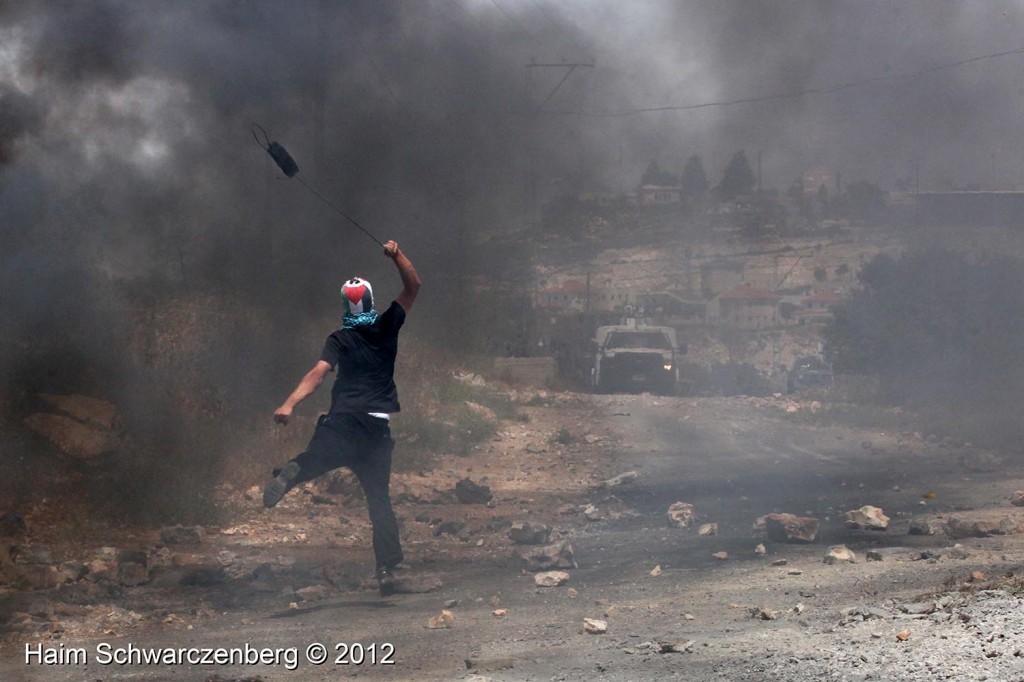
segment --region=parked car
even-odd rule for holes
[[[787,393],[795,393],[811,389],[831,389],[835,385],[833,372],[831,366],[819,357],[813,356],[808,356],[797,359],[789,373],[787,381]]]

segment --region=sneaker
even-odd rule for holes
[[[385,567],[379,567],[376,573],[379,587],[379,592],[381,597],[386,597],[396,594],[396,581],[392,569]]]
[[[286,464],[265,487],[263,493],[263,502],[266,508],[271,508],[276,506],[292,486],[292,482],[297,478],[300,470],[299,463],[292,461]]]

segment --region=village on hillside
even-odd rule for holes
[[[528,308],[521,308],[519,324],[491,345],[496,355],[550,359],[548,381],[585,385],[593,361],[592,334],[598,325],[633,323],[674,326],[685,352],[684,392],[707,394],[780,391],[796,362],[811,357],[829,363],[821,337],[837,306],[857,288],[860,267],[882,253],[897,255],[921,229],[946,225],[977,228],[1009,226],[1024,216],[1024,192],[1012,190],[984,191],[976,187],[923,192],[904,183],[891,192],[865,181],[843,186],[840,175],[823,168],[811,168],[785,192],[763,190],[743,151],[738,152],[718,187],[710,188],[701,168],[694,181],[692,166],[701,162],[692,156],[682,177],[663,171],[652,161],[634,192],[619,195],[593,192],[548,197],[531,240],[532,282]],[[736,382],[737,373],[758,377],[754,382]]]

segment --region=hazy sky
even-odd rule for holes
[[[251,122],[260,122],[297,157],[304,178],[383,238],[398,237],[425,257],[443,259],[476,234],[522,227],[526,179],[532,173],[540,189],[631,191],[649,160],[678,173],[689,154],[700,154],[713,184],[735,150],[764,153],[764,186],[785,189],[805,168],[820,166],[891,189],[919,160],[923,188],[973,182],[986,186],[1024,185],[1024,144],[1018,141],[1024,93],[1024,54],[986,57],[1024,48],[1024,7],[1021,2],[918,0],[876,1],[432,0],[158,2],[142,0],[14,2],[0,4],[0,228],[6,248],[0,258],[0,283],[34,305],[55,295],[47,280],[25,284],[31,272],[66,263],[115,278],[177,275],[245,280],[237,264],[276,254],[291,279],[325,264],[352,268],[378,247],[340,222],[276,169],[251,138]],[[569,73],[566,67],[526,67],[531,63],[593,63]],[[736,100],[755,100],[726,106],[688,107]]]

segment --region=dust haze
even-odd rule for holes
[[[1024,12],[1016,2],[634,2],[515,0],[170,3],[123,1],[76,3],[7,2],[0,6],[0,300],[0,369],[5,402],[18,408],[40,391],[98,391],[126,405],[133,424],[177,452],[218,445],[190,428],[155,374],[160,359],[128,357],[160,344],[142,337],[175,320],[153,316],[158,304],[177,297],[221,296],[228,320],[187,368],[209,386],[224,418],[272,409],[318,352],[319,338],[306,327],[335,319],[339,282],[356,273],[372,280],[379,300],[400,287],[392,268],[374,244],[277,168],[252,139],[252,123],[259,123],[296,158],[303,178],[380,239],[396,239],[417,265],[426,284],[410,335],[442,348],[474,347],[481,338],[472,283],[500,271],[529,280],[526,250],[479,251],[477,245],[532,230],[531,193],[632,192],[650,160],[678,174],[689,155],[701,155],[714,185],[734,151],[763,152],[765,186],[783,191],[808,167],[825,166],[886,189],[913,180],[926,190],[977,182],[991,188],[1019,187],[1024,166],[1017,139],[1022,95],[1022,53],[988,57],[1020,49]],[[232,319],[232,304],[251,310],[246,320]],[[579,64],[565,79],[567,67],[526,67],[530,64]]]

